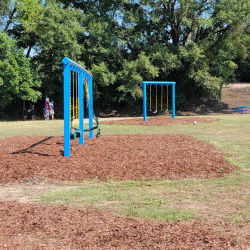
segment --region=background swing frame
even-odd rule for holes
[[[143,88],[143,118],[145,122],[147,119],[147,96],[146,98],[147,93],[146,86],[149,85],[150,85],[150,93],[151,91],[151,85],[156,85],[156,89],[158,84],[159,85],[163,86],[164,85],[168,86],[171,85],[172,87],[172,118],[175,118],[175,88],[176,82],[158,81],[144,81],[142,82]],[[151,107],[151,97],[150,99],[150,109]],[[167,99],[168,101],[168,96]],[[151,96],[151,93],[150,94]]]

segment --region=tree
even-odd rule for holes
[[[62,106],[63,100],[62,59],[66,56],[76,61],[80,62],[79,58],[81,53],[82,47],[78,42],[78,36],[86,31],[79,25],[82,13],[77,10],[75,11],[70,7],[68,7],[54,1],[50,1],[44,5],[44,10],[43,17],[40,21],[39,28],[35,33],[36,41],[34,48],[35,54],[32,59],[32,61],[37,67],[37,69],[42,81],[41,89],[44,97],[48,96],[57,103],[57,107]]]
[[[236,55],[229,47],[236,46],[233,37],[249,19],[250,4],[248,0],[238,1],[234,0],[155,0],[131,1],[127,0],[115,1],[95,1],[69,2],[79,8],[85,13],[91,13],[85,17],[85,25],[87,33],[82,35],[79,41],[84,47],[81,58],[90,69],[95,65],[100,65],[102,71],[104,66],[107,72],[114,74],[113,81],[106,80],[105,89],[109,89],[108,94],[113,101],[126,100],[131,103],[131,96],[135,99],[141,96],[135,94],[141,79],[152,80],[172,80],[177,82],[176,88],[176,99],[178,108],[189,98],[196,96],[212,96],[220,98],[222,85],[234,76],[234,72],[237,66],[234,62]],[[137,81],[131,80],[131,76],[135,73],[139,57],[143,52],[149,62],[160,74],[147,75],[138,73]],[[96,87],[100,96],[104,89],[100,85]],[[133,74],[127,65],[133,65]],[[95,66],[94,72],[99,75]],[[127,79],[121,77],[123,74]]]
[[[40,91],[38,91],[39,86],[40,88],[41,83],[36,73],[32,68],[29,59],[25,55],[23,50],[18,49],[15,40],[9,38],[5,31],[0,34],[0,97],[0,106],[3,108],[12,102],[15,97],[21,98],[23,100],[29,100],[35,103],[41,95]]]
[[[126,46],[130,51],[131,56],[140,54],[143,50],[151,59],[151,63],[159,69],[159,80],[173,80],[177,82],[176,88],[177,106],[181,105],[188,98],[195,96],[215,96],[220,97],[222,84],[232,76],[237,65],[233,61],[235,55],[232,51],[230,53],[228,41],[235,42],[232,38],[236,32],[242,29],[242,25],[249,20],[250,2],[246,0],[239,1],[235,0],[157,0],[144,0],[139,3],[135,3],[128,5],[124,4],[124,8],[128,6],[127,11],[124,15],[123,24],[125,31]]]
[[[4,17],[2,26],[10,37],[17,40],[17,47],[25,49],[26,57],[32,57],[30,61],[42,80],[41,90],[44,97],[57,98],[57,103],[62,102],[62,57],[67,56],[85,66],[94,76],[94,96],[101,106],[110,107],[116,103],[133,105],[137,100],[141,100],[141,80],[161,80],[176,81],[176,103],[179,108],[188,98],[211,96],[220,98],[222,85],[234,78],[237,65],[248,60],[249,38],[247,29],[249,21],[250,4],[248,0],[133,0],[93,0],[89,1],[55,0],[16,0],[12,1],[1,0],[0,6],[5,6],[0,14]],[[237,75],[242,74],[238,70]]]
[[[43,1],[33,0],[19,0],[13,2],[12,6],[9,5],[9,9],[15,11],[14,17],[8,16],[12,24],[8,25],[7,32],[11,37],[16,39],[18,47],[25,49],[26,57],[31,57],[30,61],[33,67],[37,71],[42,82],[40,90],[45,98],[46,95],[57,101],[62,103],[62,89],[62,64],[61,60],[66,56],[78,61],[77,57],[81,51],[81,47],[78,42],[78,34],[83,33],[83,29],[79,24],[82,13],[75,11],[70,7],[52,0]]]

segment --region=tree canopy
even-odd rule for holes
[[[50,96],[62,104],[62,59],[65,55],[85,66],[94,75],[94,93],[95,101],[103,107],[111,107],[115,104],[133,105],[142,98],[141,80],[161,80],[176,81],[176,103],[179,108],[188,98],[211,96],[220,98],[222,84],[236,80],[248,81],[249,49],[250,42],[249,31],[250,1],[246,0],[111,0],[85,0],[81,1],[65,0],[47,0],[43,1],[33,0],[0,0],[1,38],[4,44],[3,50],[7,50],[8,44],[13,44],[9,53],[16,55],[23,55],[21,62],[17,61],[17,66],[22,67],[26,55],[25,68],[29,70],[33,80],[24,80],[28,73],[18,83],[25,82],[31,91],[21,93],[21,87],[6,98],[9,92],[6,81],[1,83],[5,90],[5,99],[11,101],[11,96],[15,92],[19,98],[34,100],[39,97],[38,91],[44,96]],[[12,81],[16,81],[14,75],[8,74]],[[2,66],[5,72],[7,66]]]
[[[0,106],[4,107],[13,101],[15,96],[20,98],[23,100],[27,100],[36,101],[41,95],[40,91],[38,90],[41,84],[36,72],[30,64],[30,59],[26,57],[22,49],[17,48],[16,41],[10,38],[4,33],[0,33],[0,97]]]

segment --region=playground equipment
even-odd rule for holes
[[[154,113],[157,113],[157,85],[155,85],[156,87],[156,109]]]
[[[62,60],[64,69],[64,156],[69,157],[70,155],[70,139],[74,139],[79,138],[79,144],[84,146],[84,131],[89,132],[89,138],[92,139],[93,137],[93,130],[97,128],[97,137],[101,136],[100,135],[100,130],[98,118],[94,116],[93,108],[92,85],[92,75],[85,69],[81,66],[75,62],[66,57]],[[84,85],[86,90],[87,102],[87,106],[89,110],[89,129],[84,129]],[[93,127],[93,118],[96,122],[97,126]]]
[[[250,109],[248,109],[250,106],[240,106],[238,107],[234,107],[232,111],[231,109],[231,112],[237,112],[242,113],[243,116],[244,112],[250,110]]]
[[[161,86],[161,112],[163,109],[163,83]],[[154,112],[155,113],[157,113],[158,112],[157,107],[158,103],[157,94],[157,84],[156,86],[156,108]],[[148,110],[152,111],[152,107],[151,102],[152,104],[151,97],[151,92],[152,94],[151,87],[151,83],[150,85],[150,109]],[[168,110],[168,84],[167,86],[167,98],[166,105],[167,109],[165,111],[167,114]]]
[[[154,85],[156,86],[156,109],[154,113],[158,112],[157,111],[157,85],[159,85],[162,87],[161,92],[161,109],[162,111],[163,101],[163,86],[166,85],[167,85],[167,108],[166,113],[168,110],[168,85],[171,85],[172,87],[172,118],[175,118],[175,86],[176,82],[155,81],[144,81],[142,82],[143,88],[143,113],[144,121],[148,120],[147,119],[147,110],[146,91],[146,86],[149,85],[150,85],[150,112],[151,110],[151,86]]]
[[[167,113],[168,111],[168,84],[167,86],[167,108],[165,112]]]

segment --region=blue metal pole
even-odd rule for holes
[[[91,76],[88,82],[89,96],[89,129],[92,129],[93,127],[93,93],[92,88],[93,90],[92,85],[92,78]],[[93,130],[91,131],[89,131],[89,138],[92,139],[93,137]]]
[[[148,120],[147,119],[147,107],[146,92],[146,84],[142,82],[143,86],[143,113],[144,121]]]
[[[172,86],[172,118],[175,118],[175,83],[173,83]]]
[[[66,64],[64,64],[64,104],[64,156],[69,157],[70,155],[70,64],[68,63]]]
[[[83,72],[84,71],[80,70],[79,77],[79,128],[82,133],[82,135],[79,139],[79,143],[80,145],[84,145],[84,99],[83,82]]]

